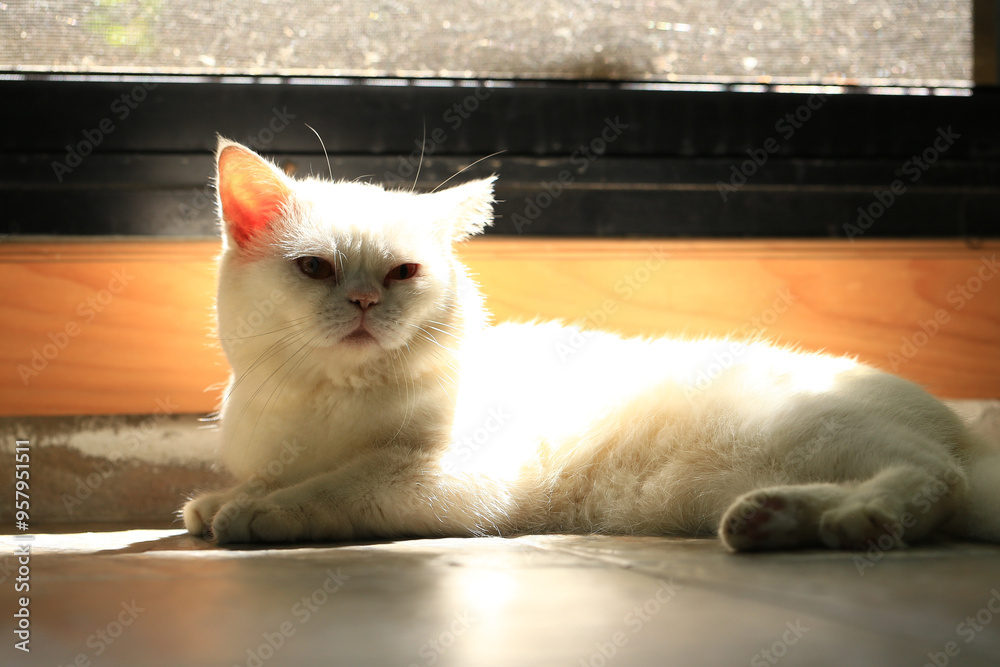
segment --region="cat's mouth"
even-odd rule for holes
[[[341,339],[341,343],[356,344],[366,344],[377,343],[376,339],[368,329],[363,324],[359,324],[358,327]]]

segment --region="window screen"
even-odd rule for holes
[[[648,0],[533,0],[529,1],[461,0],[438,2],[399,0],[300,0],[294,3],[233,0],[21,0],[0,2],[0,69],[21,72],[151,73],[217,75],[513,79],[593,79],[665,82],[802,83],[853,85],[972,86],[972,0]]]

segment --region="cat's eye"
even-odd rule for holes
[[[302,273],[306,276],[313,279],[320,280],[327,279],[334,275],[334,269],[330,262],[322,258],[311,256],[296,258],[295,262]]]
[[[385,277],[385,282],[394,281],[400,281],[407,280],[416,276],[419,269],[419,265],[414,263],[406,263],[395,267],[388,272]]]

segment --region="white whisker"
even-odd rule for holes
[[[501,150],[483,157],[464,167],[441,183],[431,191],[431,193],[435,192],[451,180],[471,168],[483,161],[506,152],[505,150]]]
[[[320,142],[322,148],[325,155],[329,174],[332,181],[334,178],[331,165],[329,156],[327,150],[323,141],[319,133],[314,128],[307,124],[304,125],[311,130],[317,137]]]
[[[421,143],[421,152],[415,177],[411,188],[411,192],[415,191],[419,177],[425,150],[426,142],[426,119],[423,120],[423,135]]]

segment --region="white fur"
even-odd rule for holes
[[[700,535],[718,532],[731,549],[802,547],[865,548],[889,539],[894,547],[922,539],[945,525],[964,535],[1000,541],[1000,523],[994,519],[1000,464],[967,493],[969,461],[992,456],[944,405],[911,383],[846,359],[779,348],[760,341],[629,339],[554,323],[486,325],[480,296],[452,246],[491,221],[492,178],[428,195],[388,191],[366,184],[293,181],[274,170],[293,194],[256,248],[240,248],[225,231],[218,300],[219,333],[234,373],[221,411],[222,459],[243,484],[191,500],[183,510],[187,530],[226,542],[491,534],[548,531]],[[366,314],[377,343],[360,346],[340,341],[353,327],[359,309],[347,295],[351,289],[374,290],[381,301]],[[292,261],[301,256],[323,256],[342,271],[335,285],[305,278]],[[417,279],[383,284],[386,271],[406,261],[421,265]]]

